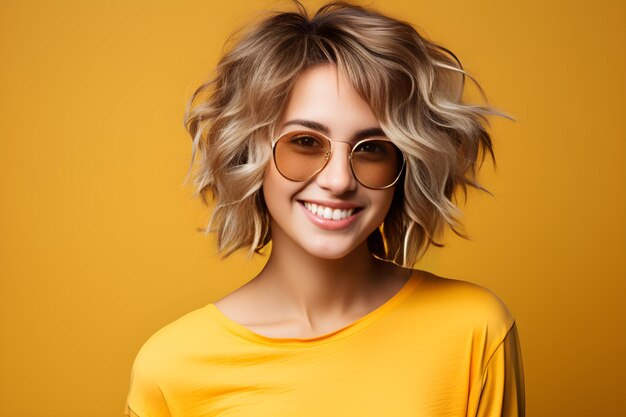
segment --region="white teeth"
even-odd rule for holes
[[[311,212],[319,217],[326,219],[339,220],[347,218],[351,216],[354,212],[354,208],[348,209],[333,209],[329,207],[322,206],[314,203],[304,202],[304,206]]]

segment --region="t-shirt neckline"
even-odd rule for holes
[[[405,284],[391,297],[385,302],[375,309],[351,323],[341,328],[325,334],[309,338],[278,338],[266,336],[255,332],[238,323],[231,319],[223,313],[212,302],[204,307],[208,313],[229,333],[235,336],[253,343],[269,346],[280,347],[308,347],[327,343],[342,339],[357,332],[386,315],[399,305],[415,289],[422,279],[422,274],[417,274],[418,270],[414,270]]]

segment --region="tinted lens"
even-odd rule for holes
[[[354,174],[360,183],[367,187],[376,188],[384,188],[389,186],[395,182],[399,176],[402,170],[404,161],[401,151],[390,141],[373,139],[361,142],[356,145],[352,152],[352,166]]]
[[[274,158],[277,169],[282,175],[291,180],[296,181],[303,181],[309,178],[318,172],[324,165],[330,151],[330,143],[323,137],[310,132],[289,132],[279,138],[274,148]]]

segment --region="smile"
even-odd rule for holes
[[[354,208],[345,209],[333,208],[324,206],[314,203],[304,201],[303,204],[306,209],[313,214],[320,218],[330,220],[340,220],[345,219],[351,216],[355,212]]]

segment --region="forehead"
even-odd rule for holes
[[[279,130],[282,132],[295,129],[286,125],[294,120],[307,121],[326,127],[328,131],[321,131],[327,135],[346,137],[353,136],[355,132],[367,129],[379,128],[380,124],[369,106],[354,89],[346,76],[339,72],[334,64],[321,64],[306,69],[297,79],[288,100],[279,123]]]

